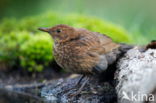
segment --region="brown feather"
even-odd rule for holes
[[[97,64],[102,63],[101,60],[101,56],[113,50],[118,48],[119,46],[118,44],[112,41],[112,39],[106,36],[96,32],[92,32],[88,30],[84,29],[80,29],[71,27],[66,25],[58,25],[49,29],[52,36],[55,42],[54,45],[54,56],[56,61],[60,66],[68,71],[75,73],[88,74],[93,74],[93,66],[94,68]],[[62,31],[59,33],[54,32],[58,29],[59,29]]]

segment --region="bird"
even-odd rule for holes
[[[117,50],[120,46],[119,44],[115,42],[109,37],[103,34],[96,32],[91,31],[83,28],[77,28],[64,24],[59,24],[49,28],[40,27],[39,30],[46,32],[50,34],[54,41],[53,50],[55,60],[59,66],[69,72],[73,73],[82,74],[82,79],[81,77],[77,84],[79,84],[84,77],[88,76],[85,81],[79,89],[77,93],[76,94],[80,93],[83,87],[88,80],[90,75],[97,75],[105,71],[108,67],[111,64],[115,61],[117,57],[116,56],[112,57],[111,58],[112,51]]]

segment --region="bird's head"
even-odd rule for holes
[[[69,26],[64,24],[60,24],[53,27],[49,28],[39,28],[39,30],[49,33],[51,35],[55,42],[64,42],[74,38],[77,37],[77,33],[75,32],[75,28]]]

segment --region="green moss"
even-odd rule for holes
[[[52,48],[53,43],[50,36],[47,34],[37,34],[39,35],[35,35],[31,36],[31,38],[21,46],[20,51],[21,52],[20,56],[21,64],[24,68],[28,68],[29,71],[42,71],[43,67],[41,66],[45,66],[53,59]],[[34,69],[29,69],[32,68]]]
[[[23,20],[18,20],[18,22],[14,19],[8,20],[10,19],[5,19],[1,25],[0,26],[2,30],[0,30],[1,31],[5,33],[11,31],[21,31],[36,32],[34,33],[39,32],[37,29],[39,27],[50,27],[59,24],[68,24],[68,25],[76,27],[89,29],[89,30],[102,33],[107,35],[111,37],[114,41],[121,42],[133,43],[132,38],[126,30],[120,26],[113,24],[98,18],[86,16],[74,15],[66,15],[68,16],[58,14],[56,13],[47,13],[47,14],[39,16],[29,17],[22,19]]]
[[[39,27],[50,27],[59,24],[67,24],[71,26],[88,29],[92,31],[99,32],[103,34],[105,34],[111,37],[114,41],[119,42],[124,42],[131,43],[133,42],[131,37],[127,31],[121,27],[105,21],[97,18],[85,16],[75,15],[62,15],[55,13],[48,13],[43,15],[24,18],[20,20],[12,19],[5,19],[1,21],[0,28],[0,46],[1,44],[0,53],[0,61],[6,61],[13,65],[13,64],[17,64],[17,61],[19,61],[19,65],[29,71],[34,72],[32,71],[37,71],[39,72],[43,70],[45,66],[47,66],[53,59],[52,48],[53,42],[51,38],[47,33],[43,33],[36,29]]]
[[[0,42],[1,47],[0,50],[0,61],[8,63],[8,65],[11,65],[12,66],[16,64],[17,62],[17,60],[20,54],[19,53],[20,46],[30,38],[27,32],[19,32],[21,33],[15,32],[12,32],[8,33],[1,35]],[[21,34],[23,35],[20,35]]]
[[[132,40],[132,38],[126,30],[121,27],[114,24],[109,23],[103,20],[96,18],[84,16],[73,15],[69,15],[67,18],[67,21],[69,21],[68,24],[70,24],[70,25],[75,27],[84,28],[88,29],[92,31],[99,32],[106,35],[110,37],[115,41],[118,42],[123,42],[130,43],[134,42]]]
[[[17,22],[16,19],[12,19],[14,18],[10,19],[4,19],[1,21],[0,28],[0,32],[3,33],[8,33],[16,30],[17,29],[16,26]]]

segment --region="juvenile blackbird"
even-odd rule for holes
[[[61,67],[70,72],[75,73],[86,75],[91,75],[101,73],[105,71],[107,69],[108,65],[112,63],[113,61],[107,58],[108,57],[110,52],[120,47],[120,45],[112,41],[112,39],[107,36],[96,32],[92,32],[88,30],[80,28],[74,28],[70,26],[62,24],[58,25],[57,25],[51,28],[39,28],[39,30],[46,32],[47,32],[50,34],[54,41],[54,56],[56,61]],[[117,59],[112,59],[115,60]]]

